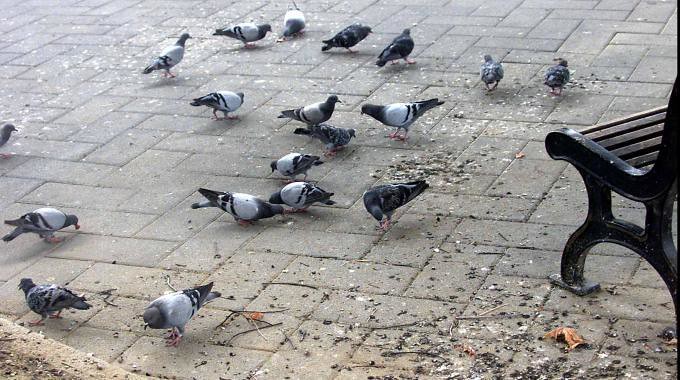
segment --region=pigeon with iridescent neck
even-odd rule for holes
[[[78,217],[74,215],[69,215],[59,210],[52,208],[41,208],[23,215],[19,218],[14,220],[5,220],[5,224],[16,227],[13,231],[2,238],[3,241],[7,242],[11,241],[23,233],[35,233],[48,242],[53,243],[57,243],[62,242],[63,238],[54,237],[54,232],[70,226],[73,226],[79,230]]]

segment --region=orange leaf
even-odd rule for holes
[[[462,344],[454,346],[454,348],[460,351],[469,355],[470,357],[475,358],[476,356],[476,352],[473,347],[467,344]]]
[[[524,152],[519,152],[515,154],[515,158],[518,159],[524,158],[526,156]]]
[[[261,320],[264,316],[265,315],[261,312],[253,312],[246,314],[247,317],[253,320]]]
[[[584,339],[580,336],[578,334],[575,329],[567,327],[558,327],[549,332],[544,335],[545,338],[552,338],[558,341],[564,341],[568,346],[568,350],[572,350],[578,346],[586,343]]]

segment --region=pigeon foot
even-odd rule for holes
[[[12,157],[13,156],[12,154],[0,153],[0,158],[4,159],[8,159]]]
[[[29,321],[28,324],[30,326],[40,326],[44,325],[44,319],[39,319],[41,320],[33,321]]]
[[[252,222],[247,220],[239,219],[238,222],[238,224],[245,227],[248,226],[252,225]]]
[[[51,319],[61,319],[64,317],[60,316],[61,312],[61,310],[59,311],[55,314],[54,314],[47,316]]]
[[[404,58],[405,62],[408,64],[415,64],[416,62],[415,60],[408,58]]]
[[[385,219],[385,220],[380,222],[380,230],[384,231],[385,232],[388,230],[391,225],[391,221],[389,219]]]
[[[44,238],[46,242],[48,242],[52,244],[57,244],[63,241],[64,239],[65,238],[60,238],[52,236]]]

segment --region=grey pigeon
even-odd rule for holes
[[[267,33],[271,31],[271,26],[268,24],[263,24],[259,25],[254,23],[242,23],[236,25],[216,30],[212,35],[222,35],[237,39],[244,42],[246,48],[254,47],[251,43],[263,39]]]
[[[197,312],[202,307],[207,303],[221,296],[220,292],[211,292],[213,286],[213,282],[208,284],[164,295],[151,302],[144,310],[143,317],[145,323],[144,328],[161,329],[165,329],[169,328],[172,330],[166,338],[166,345],[176,347],[180,342],[183,336],[185,330],[185,326],[188,322]]]
[[[480,72],[481,80],[485,83],[487,90],[491,91],[495,90],[504,75],[504,71],[501,63],[494,61],[490,55],[484,55],[484,62],[480,68]],[[489,86],[493,84],[493,88]]]
[[[336,203],[329,198],[335,194],[327,192],[319,187],[307,182],[294,182],[285,186],[281,189],[270,196],[269,202],[273,204],[285,204],[293,208],[293,212],[304,212],[308,207],[317,202],[329,205],[335,204]]]
[[[302,34],[304,29],[306,26],[305,16],[300,10],[294,0],[293,3],[294,9],[289,9],[284,16],[284,29],[282,35],[284,36],[278,40],[279,42],[284,41],[289,37]]]
[[[208,200],[192,204],[193,209],[208,207],[217,207],[232,215],[237,222],[241,225],[249,225],[253,221],[265,218],[269,218],[283,213],[283,208],[278,205],[273,205],[252,195],[240,193],[221,192],[200,188],[198,191]]]
[[[217,110],[222,111],[225,119],[237,119],[239,116],[229,116],[229,112],[235,112],[243,103],[244,93],[240,92],[221,91],[211,93],[199,98],[194,99],[189,105],[196,106],[206,106],[213,109],[214,120],[221,120],[217,115]]]
[[[325,102],[320,102],[295,109],[282,111],[278,118],[288,118],[303,122],[309,125],[315,125],[320,124],[330,119],[335,108],[336,103],[342,103],[336,95],[330,95]]]
[[[550,93],[557,96],[561,95],[563,87],[569,82],[570,78],[570,72],[568,68],[568,64],[567,60],[560,58],[555,59],[557,64],[547,69],[545,76],[545,80],[544,84],[550,87],[551,89]],[[554,90],[559,88],[559,91]]]
[[[56,243],[61,242],[64,238],[57,238],[53,236],[55,232],[72,225],[79,230],[78,217],[74,215],[68,215],[61,211],[53,208],[41,208],[26,214],[15,220],[5,220],[4,223],[16,227],[13,231],[2,238],[3,241],[7,242],[11,241],[21,234],[31,232],[36,233],[42,238],[51,243]]]
[[[152,63],[143,70],[143,74],[148,74],[156,70],[164,70],[163,77],[175,77],[175,75],[169,71],[170,69],[179,63],[183,59],[185,48],[186,39],[192,38],[188,33],[183,33],[175,44],[164,49],[159,56],[152,61]]]
[[[13,132],[17,131],[17,130],[13,124],[7,123],[1,126],[0,129],[0,147],[4,146],[8,141],[12,133]],[[4,160],[5,159],[12,157],[12,154],[0,153],[0,158],[1,156]]]
[[[414,42],[410,35],[410,29],[404,29],[401,35],[395,38],[380,54],[376,63],[377,66],[382,67],[389,61],[396,61],[403,58],[408,64],[413,64],[417,61],[408,58],[414,47]]]
[[[345,28],[330,39],[321,41],[326,45],[320,50],[325,51],[335,47],[344,48],[353,53],[354,51],[350,48],[356,45],[368,36],[372,31],[370,27],[355,23]]]
[[[338,150],[343,149],[350,142],[351,138],[355,137],[355,129],[340,128],[325,124],[318,125],[313,125],[306,128],[298,128],[294,130],[294,134],[303,135],[307,135],[320,140],[325,144],[326,156],[334,156]]]
[[[365,208],[374,218],[380,222],[380,229],[385,230],[391,225],[391,216],[396,209],[408,203],[430,186],[423,180],[410,182],[382,185],[374,187],[366,191],[363,195],[363,200]]]
[[[294,153],[290,153],[277,160],[272,161],[270,165],[273,173],[275,170],[285,176],[290,177],[291,180],[295,180],[295,177],[300,174],[304,174],[304,180],[306,180],[308,175],[307,172],[311,167],[323,164],[319,156],[315,156],[307,154]]]
[[[92,306],[84,301],[87,300],[82,296],[78,296],[69,290],[54,284],[48,285],[37,285],[29,278],[22,278],[18,287],[24,292],[27,305],[34,312],[41,315],[41,320],[28,322],[30,326],[43,325],[46,318],[62,318],[60,315],[62,310],[70,308],[81,310],[87,310]]]
[[[398,128],[395,132],[389,135],[390,138],[397,139],[405,141],[410,127],[415,121],[427,111],[445,103],[435,98],[427,100],[408,103],[396,103],[383,106],[379,105],[365,104],[362,106],[361,113],[366,114],[386,125]],[[399,129],[404,129],[405,132],[403,136],[399,136]]]

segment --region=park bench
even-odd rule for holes
[[[585,295],[600,289],[599,283],[586,281],[583,274],[585,262],[588,252],[594,245],[604,242],[614,243],[629,248],[644,258],[659,273],[672,295],[677,319],[678,311],[677,288],[677,252],[672,235],[672,221],[673,207],[677,192],[678,147],[678,89],[676,80],[668,106],[661,107],[591,127],[578,132],[568,128],[564,128],[548,133],[545,142],[547,151],[552,158],[569,162],[578,170],[584,181],[588,196],[588,212],[586,220],[569,238],[563,250],[561,261],[561,273],[550,276],[551,282],[578,295]],[[611,194],[612,190],[624,197],[644,204],[646,211],[644,227],[613,217]]]

